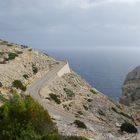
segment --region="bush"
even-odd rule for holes
[[[28,79],[30,77],[26,74],[25,74],[22,76],[26,79]]]
[[[15,53],[9,53],[8,56],[8,60],[13,60],[17,57],[19,56]]]
[[[35,75],[38,71],[38,69],[33,63],[32,68],[33,72]]]
[[[90,92],[94,94],[98,94],[97,93],[94,89],[90,89]]]
[[[127,122],[126,122],[122,124],[120,128],[122,132],[124,131],[128,133],[137,133],[138,131],[136,127],[132,124]]]
[[[1,82],[0,83],[0,87],[2,87],[3,86]]]
[[[58,133],[58,131],[56,127],[52,121],[47,111],[44,110],[43,107],[42,107],[29,96],[21,97],[17,95],[14,95],[12,98],[1,107],[0,108],[0,139],[5,140],[11,139],[12,140],[19,140],[19,138],[24,138],[33,139],[33,137],[40,136],[48,134],[53,134]]]
[[[62,103],[61,102],[58,95],[52,93],[48,95],[50,96],[50,98],[56,102],[58,104]]]
[[[65,91],[68,97],[72,97],[76,95],[73,93],[74,92],[67,88],[62,89]]]
[[[75,120],[74,123],[77,127],[85,129],[87,129],[87,126],[84,124],[85,123],[79,120]]]
[[[2,97],[4,96],[0,94],[0,101],[4,102],[9,101],[4,97]]]
[[[20,80],[16,80],[12,83],[13,87],[14,87],[18,89],[21,89],[22,91],[26,91],[26,87],[24,86]]]

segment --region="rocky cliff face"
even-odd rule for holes
[[[130,106],[131,105],[140,105],[140,66],[139,66],[137,67],[133,70],[133,71],[128,74],[125,81],[122,89],[123,95],[120,100],[120,103]]]

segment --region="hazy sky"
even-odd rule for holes
[[[28,44],[32,46],[32,47],[41,48],[53,47],[57,48],[66,47],[83,47],[108,46],[114,47],[121,46],[140,46],[140,0],[0,0],[0,38],[8,40],[19,43]]]

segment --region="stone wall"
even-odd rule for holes
[[[60,70],[57,72],[57,76],[60,77],[62,77],[64,74],[71,73],[71,72],[68,62],[67,62],[65,66]]]

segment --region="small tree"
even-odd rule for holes
[[[13,87],[14,87],[18,89],[21,89],[22,91],[26,91],[26,87],[24,86],[20,80],[16,80],[12,83]]]

